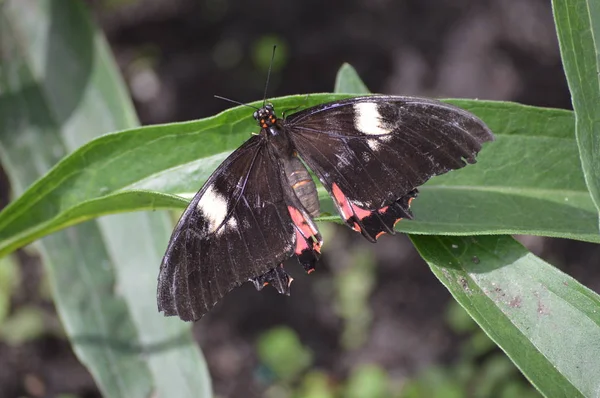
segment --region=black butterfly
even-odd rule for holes
[[[312,218],[319,215],[319,203],[315,184],[302,161],[314,172],[327,190],[346,224],[372,242],[385,233],[394,234],[394,224],[402,218],[413,218],[408,206],[418,193],[417,188],[431,177],[473,163],[483,143],[494,139],[492,132],[475,116],[459,108],[434,100],[397,96],[367,96],[332,102],[300,111],[284,119],[275,117],[273,106],[268,103],[253,114],[262,130],[253,136],[227,158],[210,177],[185,210],[173,233],[161,265],[158,283],[158,308],[166,315],[177,315],[184,320],[197,320],[205,314],[229,291],[247,281],[252,281],[258,290],[271,283],[281,294],[289,294],[291,279],[283,268],[283,262],[295,254],[308,273],[313,272],[323,241]]]

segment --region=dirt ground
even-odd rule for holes
[[[250,2],[203,0],[135,0],[111,3],[97,0],[88,2],[106,35],[134,99],[143,125],[208,117],[231,105],[213,98],[214,93],[244,102],[261,98],[265,79],[264,70],[255,66],[253,49],[259,41],[276,39],[285,44],[280,51],[281,65],[271,76],[270,96],[332,91],[336,71],[344,61],[353,65],[373,92],[440,97],[459,97],[515,101],[527,104],[570,109],[570,98],[561,66],[549,0],[359,0],[328,2],[309,0],[293,2],[257,0]],[[253,342],[260,333],[275,325],[289,325],[316,355],[316,366],[342,378],[356,363],[379,363],[395,378],[402,378],[437,363],[452,363],[459,337],[449,329],[443,317],[450,295],[421,260],[405,236],[387,237],[374,246],[344,228],[335,228],[335,242],[328,247],[319,269],[308,278],[297,274],[292,297],[283,299],[268,288],[258,295],[250,284],[233,292],[194,328],[211,370],[215,393],[227,397],[261,396],[264,387],[255,378],[257,363]],[[0,341],[0,387],[0,397],[45,396],[67,393],[89,398],[100,396],[88,372],[79,364],[66,341],[50,333],[16,348]],[[375,287],[369,301],[373,319],[364,344],[354,351],[345,350],[339,343],[343,326],[331,303],[332,280],[345,263],[348,247],[360,247],[376,259]],[[563,240],[522,237],[522,241],[536,254],[552,262],[595,291],[600,291],[600,274],[588,264],[600,264],[600,250],[594,245]],[[42,307],[48,319],[57,319],[52,305],[33,288],[43,272],[37,264],[27,261],[23,268],[27,282],[13,302],[13,306],[32,304]],[[0,176],[0,192],[7,192],[7,180]]]

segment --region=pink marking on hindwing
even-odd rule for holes
[[[332,193],[335,199],[339,206],[343,218],[347,221],[353,216],[360,220],[371,215],[372,211],[364,209],[350,202],[340,189],[336,183],[332,183]],[[360,231],[358,224],[354,223],[353,229]]]
[[[320,253],[321,243],[316,238],[314,239],[311,237],[318,235],[318,231],[307,220],[300,211],[292,206],[288,206],[288,210],[296,229],[296,243],[295,254],[299,255],[304,250],[310,249]],[[312,247],[309,246],[308,242],[312,242]]]

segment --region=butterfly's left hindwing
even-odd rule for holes
[[[393,226],[400,218],[412,218],[409,208],[410,202],[417,194],[416,188],[432,177],[475,162],[475,157],[484,142],[493,140],[493,135],[483,122],[464,110],[438,101],[419,98],[392,96],[368,96],[334,102],[307,109],[289,116],[285,122],[285,127],[299,155],[315,173],[330,193],[342,217],[350,227],[362,233],[368,239],[374,242],[381,233],[393,231]]]
[[[278,160],[273,158],[263,136],[253,136],[217,169],[194,198],[180,219],[171,238],[160,269],[158,288],[158,307],[167,315],[178,315],[184,320],[197,320],[212,308],[216,302],[232,289],[249,280],[262,284],[272,282],[281,293],[285,293],[289,282],[287,275],[279,266],[284,260],[293,255],[296,248],[296,230],[290,216],[288,202],[280,176],[281,172]]]

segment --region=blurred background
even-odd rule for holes
[[[208,117],[231,106],[212,97],[216,94],[244,102],[261,99],[273,43],[278,45],[268,96],[332,91],[336,72],[344,61],[353,65],[372,92],[437,97],[458,97],[515,101],[532,105],[570,109],[570,103],[548,0],[369,0],[321,1],[133,0],[92,0],[86,1],[108,40],[144,125]],[[340,225],[320,224],[326,243],[318,271],[307,277],[295,263],[287,267],[295,278],[291,297],[279,296],[273,288],[257,293],[249,283],[231,293],[214,310],[194,326],[195,335],[207,359],[217,397],[532,397],[539,396],[512,364],[461,309],[418,256],[406,236],[385,237],[375,246]],[[100,397],[91,376],[77,360],[62,332],[41,266],[23,251],[19,254],[24,266],[0,266],[0,300],[10,301],[10,311],[0,325],[0,397]],[[600,264],[599,248],[584,243],[534,237],[518,237],[531,250],[599,293],[600,276],[585,264]],[[8,192],[6,179],[0,172],[0,193]]]

